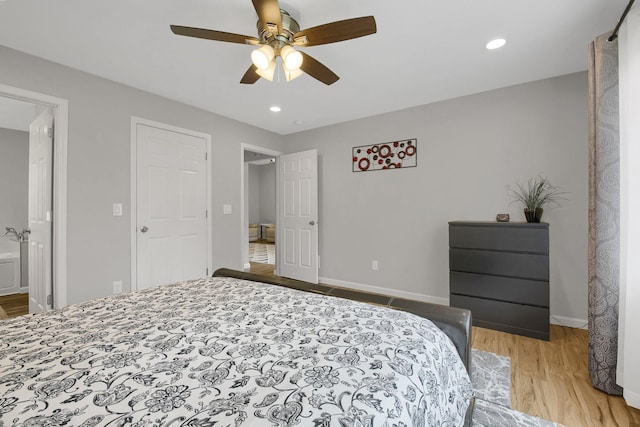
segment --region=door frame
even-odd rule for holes
[[[240,207],[241,228],[240,233],[241,242],[240,246],[241,250],[240,258],[242,267],[245,271],[249,269],[249,262],[247,258],[245,261],[245,254],[248,254],[249,243],[248,240],[248,220],[245,224],[245,220],[248,208],[245,203],[248,196],[246,193],[246,177],[248,171],[244,157],[244,151],[250,151],[275,157],[277,163],[279,157],[283,152],[264,147],[244,143],[240,143],[240,192],[241,196]],[[276,184],[276,218],[277,220],[280,208],[277,202],[279,199],[278,194],[279,190]],[[275,271],[279,272],[279,257],[276,257],[276,262]],[[278,247],[278,233],[276,233],[276,247]]]
[[[130,266],[131,278],[131,290],[137,290],[137,134],[136,130],[138,124],[157,128],[168,131],[205,139],[206,143],[206,158],[205,162],[206,172],[206,185],[205,189],[206,197],[206,207],[207,211],[206,220],[207,234],[206,238],[207,254],[206,254],[208,274],[212,274],[212,268],[213,264],[212,255],[213,238],[212,223],[212,156],[211,152],[212,146],[212,136],[208,134],[155,121],[131,115],[130,152],[131,199],[130,203],[131,209],[130,215],[131,225],[131,262]]]
[[[53,308],[61,308],[67,305],[67,172],[68,122],[68,100],[16,87],[0,84],[0,96],[40,105],[52,109],[54,117],[53,177],[53,192],[52,196],[53,208],[52,264],[53,296]]]

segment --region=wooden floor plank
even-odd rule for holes
[[[640,426],[640,411],[627,405],[622,397],[610,396],[592,387],[587,369],[588,351],[588,332],[584,330],[552,325],[550,342],[481,328],[473,328],[473,347],[511,357],[512,371],[512,408],[533,415],[557,422],[569,427],[619,427]]]
[[[28,294],[12,294],[14,295],[0,296],[0,306],[7,315],[7,317],[16,317],[21,315],[28,314]]]

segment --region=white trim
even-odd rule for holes
[[[640,394],[632,391],[625,387],[623,391],[623,397],[628,406],[630,406],[636,408],[640,408]]]
[[[241,230],[240,234],[241,242],[240,248],[241,248],[240,261],[243,266],[244,270],[250,270],[250,265],[247,261],[245,264],[245,254],[248,254],[248,222],[245,221],[246,215],[245,213],[247,208],[245,205],[246,196],[245,173],[245,167],[244,152],[247,151],[273,156],[277,158],[284,153],[268,148],[245,143],[241,143],[240,146],[240,196],[241,201],[240,206]],[[275,271],[278,271],[278,268],[280,256],[276,255],[276,266]],[[278,212],[279,206],[276,202],[276,219],[278,216]],[[276,248],[279,247],[276,234]],[[277,197],[278,189],[276,186],[276,199]]]
[[[585,319],[572,318],[550,314],[550,323],[553,324],[573,328],[582,329],[586,330],[589,322]]]
[[[68,136],[68,100],[2,84],[0,84],[0,96],[28,102],[52,108],[54,112],[54,124],[53,183],[53,259],[52,265],[53,276],[54,308],[60,308],[67,305],[67,158]]]
[[[323,277],[319,277],[319,282],[323,284],[331,285],[340,287],[385,295],[398,298],[403,298],[441,305],[449,306],[449,299],[445,298],[404,291],[362,284]]]
[[[137,290],[137,244],[136,240],[137,230],[137,125],[144,125],[172,132],[179,133],[205,139],[207,157],[205,162],[206,168],[206,205],[208,213],[206,220],[207,232],[207,268],[210,276],[213,272],[212,246],[213,248],[212,197],[212,136],[208,134],[155,121],[134,116],[131,116],[130,143],[130,166],[131,198],[130,202],[131,222],[130,234],[131,244],[131,259],[130,272],[131,290]]]
[[[449,306],[449,298],[444,298],[405,291],[374,286],[324,277],[319,278],[320,283],[351,289],[391,296],[393,297],[404,298],[442,305]],[[581,329],[587,329],[587,320],[554,315],[550,315],[550,323],[552,324]]]

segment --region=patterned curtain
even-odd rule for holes
[[[618,325],[620,242],[619,222],[620,212],[619,127],[618,82],[618,54],[617,41],[608,42],[608,33],[598,37],[590,44],[589,83],[589,140],[589,293],[588,298],[589,356],[588,365],[592,384],[597,388],[610,394],[622,395],[622,388],[616,384],[616,371],[618,348]]]

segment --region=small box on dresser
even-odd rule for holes
[[[453,221],[449,226],[450,306],[472,310],[473,325],[541,339],[549,340],[549,225],[545,223],[519,223],[471,222]]]

